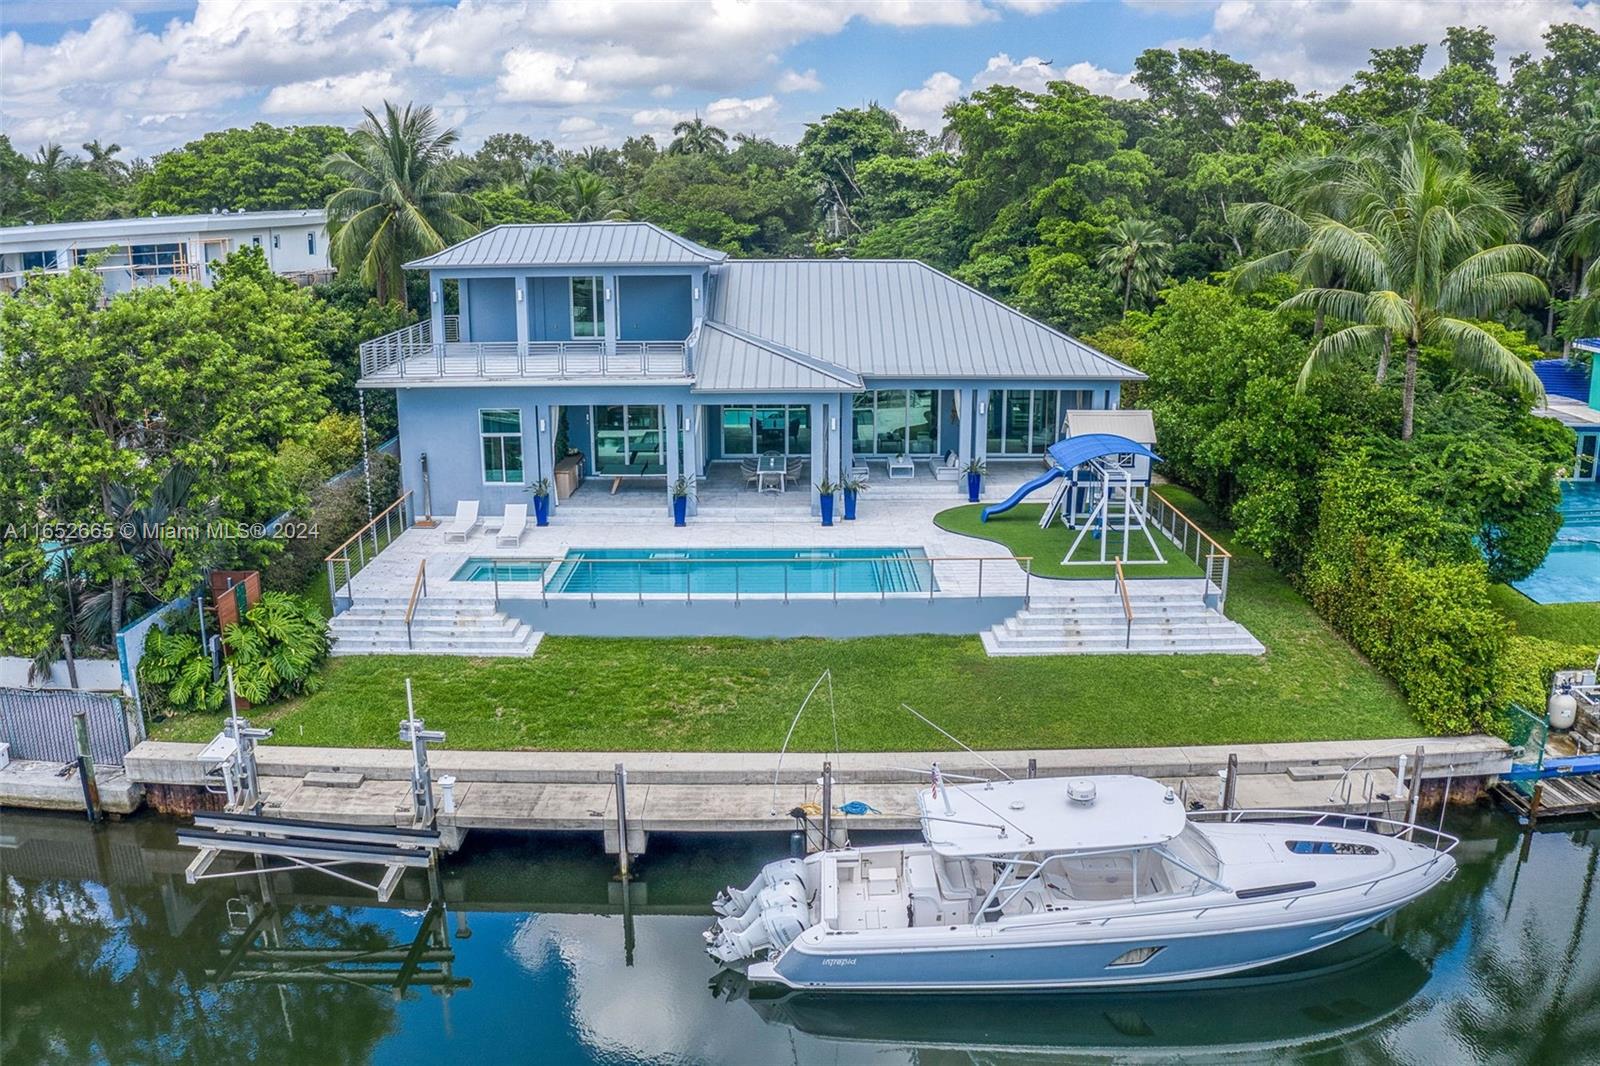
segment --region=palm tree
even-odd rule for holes
[[[1576,317],[1579,331],[1600,330],[1600,304],[1594,294],[1600,283],[1600,179],[1600,93],[1587,92],[1577,100],[1554,145],[1551,155],[1537,167],[1534,174],[1548,205],[1529,221],[1529,235],[1536,237],[1555,232],[1554,252],[1549,263],[1551,279],[1567,282],[1574,302],[1567,315]]]
[[[407,302],[403,264],[411,258],[433,253],[475,231],[468,219],[479,214],[475,200],[451,188],[461,175],[461,166],[450,151],[459,138],[456,129],[441,129],[431,107],[407,105],[403,111],[385,100],[383,118],[364,108],[365,120],[355,133],[352,151],[336,153],[327,160],[326,170],[348,183],[326,200],[331,257],[340,269],[359,270],[362,280],[375,288],[380,303]]]
[[[562,170],[546,163],[538,163],[529,168],[523,182],[524,191],[529,200],[535,203],[552,203],[558,199],[562,175]]]
[[[572,169],[565,172],[557,197],[557,202],[566,211],[573,221],[591,221],[625,218],[622,202],[605,179],[581,169]]]
[[[65,191],[66,175],[78,161],[75,157],[68,155],[60,144],[51,142],[39,149],[29,167],[31,179],[50,217],[56,217],[56,208]]]
[[[113,143],[104,147],[98,138],[80,145],[90,155],[85,164],[86,169],[113,183],[121,182],[129,176],[129,167],[127,163],[114,157],[123,149],[119,144]]]
[[[727,132],[721,128],[707,124],[696,114],[692,119],[678,122],[673,127],[674,138],[667,150],[669,154],[722,154],[726,152]]]
[[[1110,228],[1098,258],[1099,265],[1119,279],[1123,292],[1123,317],[1127,314],[1135,291],[1144,299],[1153,296],[1165,276],[1169,263],[1168,253],[1170,248],[1165,232],[1159,224],[1147,219],[1121,219]]]
[[[1326,334],[1312,349],[1300,374],[1299,389],[1304,390],[1314,375],[1355,354],[1376,351],[1390,335],[1405,344],[1401,439],[1409,440],[1413,432],[1416,382],[1420,349],[1425,344],[1448,349],[1459,366],[1542,399],[1542,387],[1530,367],[1474,321],[1547,295],[1544,283],[1529,271],[1542,265],[1545,257],[1527,245],[1504,243],[1517,226],[1504,189],[1473,174],[1456,151],[1421,123],[1412,123],[1396,131],[1373,131],[1358,139],[1357,149],[1341,163],[1338,189],[1349,218],[1318,217],[1300,255],[1320,257],[1341,281],[1307,288],[1279,304],[1282,309],[1310,308],[1351,324]]]

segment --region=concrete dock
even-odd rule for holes
[[[999,777],[984,758],[1014,777],[1027,776],[1030,759],[1038,776],[1132,773],[1161,780],[1207,809],[1218,807],[1219,771],[1237,756],[1236,807],[1351,811],[1393,817],[1404,813],[1403,788],[1396,775],[1398,757],[1425,748],[1424,787],[1436,788],[1447,779],[1463,782],[1458,800],[1509,766],[1510,748],[1496,737],[1475,737],[1174,748],[989,751],[978,758],[965,752],[789,753],[781,764],[773,753],[455,752],[439,748],[430,753],[441,828],[599,832],[616,851],[617,817],[614,766],[626,766],[629,851],[643,853],[650,833],[786,832],[794,828],[793,808],[819,803],[823,760],[832,763],[834,807],[858,800],[873,809],[867,815],[834,817],[843,830],[915,830],[915,790],[926,785],[925,769],[935,760],[949,776]],[[262,745],[256,749],[266,816],[361,825],[409,825],[412,813],[408,789],[411,760],[407,750],[314,748]],[[199,745],[146,741],[128,753],[128,778],[148,788],[156,805],[206,784]],[[454,811],[447,813],[438,781],[453,776]]]

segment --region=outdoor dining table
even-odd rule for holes
[[[762,455],[758,461],[757,473],[758,477],[757,484],[758,492],[768,492],[781,493],[785,492],[785,484],[787,463],[783,455]]]

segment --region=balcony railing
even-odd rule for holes
[[[605,340],[472,342],[459,340],[458,316],[445,316],[443,342],[433,339],[431,322],[425,321],[363,343],[360,347],[361,376],[368,379],[433,380],[456,378],[528,378],[552,380],[603,377],[683,377],[688,374],[687,343],[683,341],[616,341],[608,348]]]

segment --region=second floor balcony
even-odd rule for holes
[[[668,379],[689,377],[689,353],[694,337],[683,340],[613,340],[599,339],[515,341],[461,341],[458,315],[443,316],[443,337],[436,337],[428,320],[365,342],[360,345],[361,379],[368,383],[459,379],[500,380]]]

